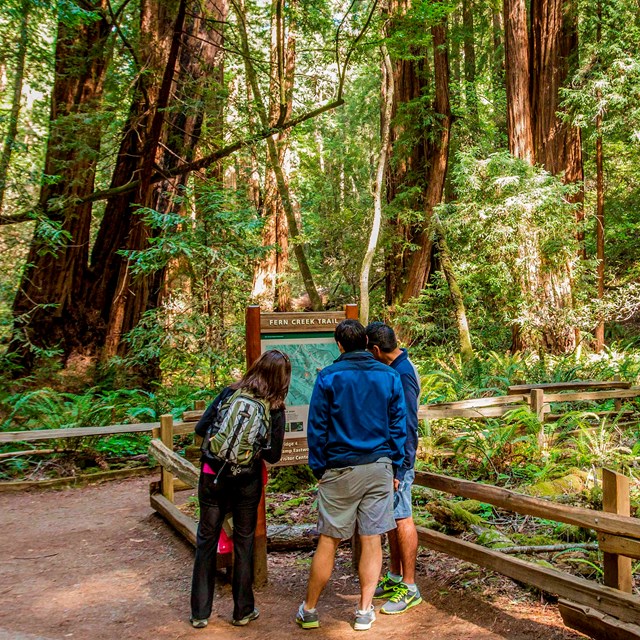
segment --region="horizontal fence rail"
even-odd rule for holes
[[[640,598],[632,594],[633,588],[632,558],[640,558],[640,520],[630,516],[629,480],[625,475],[603,468],[603,512],[564,505],[497,487],[427,472],[416,472],[415,484],[462,497],[472,499],[517,513],[557,521],[598,531],[598,548],[603,552],[604,566],[604,585],[558,570],[509,556],[499,548],[492,549],[418,526],[418,538],[421,545],[495,571],[519,581],[560,596],[559,610],[566,625],[599,640],[640,640]]]
[[[86,427],[51,429],[40,429],[4,432],[0,432],[0,444],[12,442],[27,442],[101,436],[105,436],[123,433],[138,433],[151,432],[155,429],[160,427],[160,421],[151,423],[125,424],[94,427]],[[179,435],[193,432],[193,423],[181,422],[174,423],[174,433]]]
[[[493,505],[517,513],[552,520],[585,528],[612,535],[640,539],[640,520],[634,518],[555,503],[551,501],[522,494],[498,487],[433,473],[416,471],[414,484]]]

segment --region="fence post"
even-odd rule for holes
[[[538,434],[538,443],[541,449],[546,445],[544,430],[544,389],[534,389],[530,390],[530,403],[531,411],[535,413],[541,423],[540,430]]]
[[[196,400],[195,402],[194,409],[197,411],[204,411],[206,407],[206,404],[204,400]],[[203,438],[194,433],[194,438],[193,442],[194,446],[200,447],[202,443]]]
[[[160,438],[162,443],[170,449],[173,450],[173,418],[171,414],[165,414],[160,417]],[[162,495],[173,503],[174,501],[174,486],[173,482],[174,476],[162,466],[161,471],[161,479],[160,486]]]
[[[630,516],[630,504],[629,479],[624,475],[608,469],[603,469],[603,511],[620,515]],[[612,553],[604,552],[604,585],[632,594],[632,559]]]
[[[617,413],[621,410],[622,406],[622,401],[619,397],[614,400],[614,409]],[[614,375],[614,381],[620,381],[621,379],[619,374],[615,374],[617,375]]]

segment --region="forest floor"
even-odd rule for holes
[[[229,584],[224,584],[217,590],[213,615],[206,630],[193,630],[188,623],[190,578],[194,550],[174,532],[149,508],[147,477],[76,489],[0,495],[1,554],[0,559],[0,640],[113,640],[143,639],[166,640],[200,638],[262,640],[286,638],[346,638],[361,635],[350,627],[359,586],[351,571],[350,549],[340,550],[335,572],[320,602],[321,629],[303,632],[292,619],[304,594],[311,552],[272,553],[269,557],[269,584],[255,593],[261,617],[243,629],[229,625],[232,608]],[[584,636],[564,628],[555,605],[542,602],[540,595],[521,588],[512,581],[434,552],[422,550],[419,557],[418,580],[425,602],[402,616],[380,616],[366,636],[374,640],[393,636],[433,638],[439,640],[576,640]]]

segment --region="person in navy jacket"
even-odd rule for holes
[[[340,322],[335,332],[335,338],[342,355],[318,374],[310,402],[308,426],[309,464],[318,481],[318,545],[312,562],[305,600],[299,607],[296,620],[301,627],[308,629],[319,626],[316,604],[332,572],[336,550],[341,540],[353,537],[357,523],[362,550],[359,568],[361,595],[356,611],[354,628],[360,630],[369,629],[376,618],[372,601],[382,564],[381,534],[396,527],[393,512],[393,482],[405,459],[406,409],[400,375],[391,368],[378,362],[366,349],[366,330],[356,319]]]
[[[420,378],[416,368],[410,360],[406,349],[399,348],[395,334],[392,328],[381,322],[372,322],[367,327],[368,349],[378,361],[390,367],[400,374],[407,410],[407,435],[404,460],[396,476],[396,491],[394,497],[394,515],[397,527],[388,533],[390,556],[390,569],[377,586],[374,597],[388,600],[380,609],[381,613],[392,614],[400,614],[421,603],[422,598],[415,582],[415,571],[418,543],[417,531],[412,516],[411,488],[414,478],[414,469],[418,439],[418,411],[420,392]]]

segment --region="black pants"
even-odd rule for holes
[[[231,511],[233,519],[234,558],[232,588],[234,603],[233,619],[240,619],[254,610],[253,577],[253,563],[254,537],[257,519],[257,511],[262,492],[261,474],[257,473],[241,478],[221,478],[218,484],[214,485],[215,475],[201,473],[198,490],[200,506],[200,520],[197,533],[196,552],[193,573],[191,597],[191,616],[196,619],[208,619],[211,613],[215,582],[218,540],[225,515]]]

